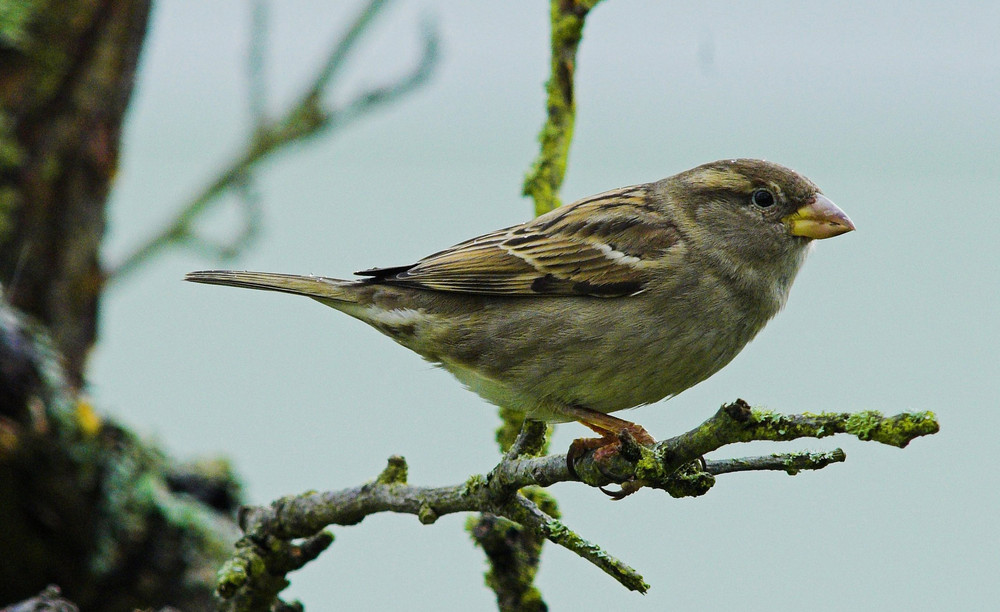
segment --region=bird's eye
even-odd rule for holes
[[[758,207],[765,208],[772,206],[775,202],[774,196],[768,189],[757,189],[752,192],[751,199],[752,203]]]

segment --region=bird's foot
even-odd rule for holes
[[[593,460],[599,471],[611,480],[615,478],[603,470],[601,464],[613,456],[621,454],[629,459],[639,459],[639,445],[651,445],[656,441],[644,428],[634,423],[615,418],[617,430],[608,430],[599,425],[588,422],[583,422],[602,435],[598,438],[582,438],[574,440],[567,453],[567,468],[575,478],[580,479],[575,468],[576,461],[589,451],[593,451]],[[644,484],[640,481],[633,479],[620,484],[620,490],[612,491],[599,486],[599,489],[614,500],[619,500],[639,490]],[[606,418],[613,418],[606,415],[601,415]]]

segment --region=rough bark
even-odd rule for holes
[[[117,163],[123,118],[133,87],[134,75],[150,9],[150,0],[36,0],[28,2],[6,2],[6,18],[0,26],[0,282],[5,288],[5,300],[47,325],[58,350],[65,358],[67,377],[73,386],[81,386],[87,354],[96,337],[98,303],[104,281],[98,251],[105,227],[105,206]]]

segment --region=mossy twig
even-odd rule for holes
[[[565,175],[569,149],[572,140],[575,118],[575,91],[574,81],[577,51],[579,46],[586,17],[601,0],[550,0],[551,35],[551,72],[546,86],[547,100],[547,117],[539,136],[540,152],[526,178],[523,187],[523,194],[534,198],[536,216],[559,207],[560,203],[558,193]]]

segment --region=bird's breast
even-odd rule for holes
[[[693,287],[668,297],[653,293],[624,298],[545,298],[484,304],[484,309],[447,333],[447,341],[435,343],[450,347],[436,359],[471,389],[490,401],[550,420],[556,420],[558,405],[577,404],[606,413],[650,403],[677,394],[710,376],[732,360],[767,321],[730,298]]]

